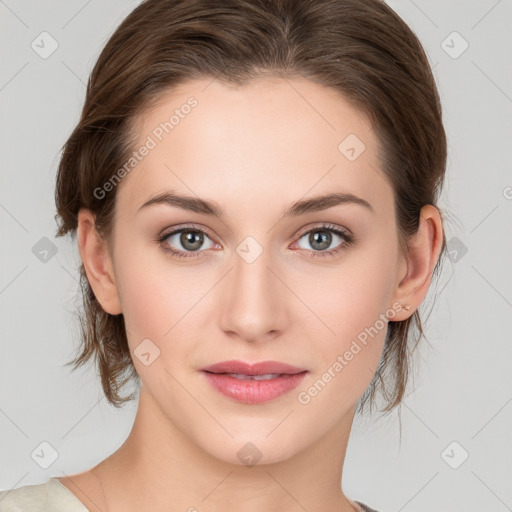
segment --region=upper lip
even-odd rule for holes
[[[274,361],[267,361],[252,363],[247,363],[235,360],[234,360],[220,362],[203,368],[200,370],[215,373],[229,373],[247,375],[286,374],[296,374],[306,371],[306,369],[293,366],[285,363]]]

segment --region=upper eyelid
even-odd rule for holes
[[[328,225],[332,223],[324,223],[322,226],[322,224],[306,228],[304,231],[300,231],[298,236],[302,237],[304,235],[308,233],[317,229],[319,229],[317,230],[323,229],[327,231],[339,231],[347,235],[352,235],[351,231],[346,228],[340,226]]]
[[[195,226],[189,225],[183,225],[185,226],[180,226],[168,229],[170,231],[164,230],[160,236],[166,238],[177,233],[184,231],[198,231],[203,233],[213,239],[214,238],[206,228],[202,227]]]

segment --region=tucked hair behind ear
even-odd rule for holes
[[[136,7],[110,37],[92,71],[80,120],[65,144],[56,179],[57,236],[76,233],[78,213],[81,208],[90,209],[95,214],[96,228],[105,240],[111,241],[117,187],[100,199],[93,192],[110,179],[134,149],[132,128],[139,114],[157,102],[162,95],[187,80],[208,77],[239,85],[266,74],[285,77],[303,77],[336,90],[369,119],[379,140],[382,171],[393,187],[397,226],[402,250],[417,231],[422,205],[437,203],[444,177],[446,161],[446,139],[439,96],[427,57],[417,37],[391,8],[379,0],[225,0],[218,2],[203,0],[146,0]],[[106,397],[116,408],[134,397],[121,397],[120,390],[131,378],[138,380],[129,351],[123,315],[112,316],[104,312],[94,296],[82,265],[80,269],[84,309],[79,312],[82,338],[79,355],[70,363],[76,368],[94,356]],[[359,411],[374,400],[376,391],[380,390],[386,401],[385,411],[389,411],[401,402],[405,392],[411,355],[423,331],[418,311],[402,323],[390,321],[382,358],[373,380],[359,402]],[[442,257],[447,243],[443,233]],[[440,257],[433,272],[438,273]]]

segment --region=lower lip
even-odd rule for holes
[[[254,380],[250,379],[244,380],[233,377],[226,374],[218,374],[202,371],[211,385],[218,391],[231,398],[243,403],[252,404],[262,403],[276,398],[292,390],[297,387],[305,376],[307,371],[292,375],[286,375],[267,380]]]

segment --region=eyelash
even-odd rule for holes
[[[317,231],[329,231],[340,237],[343,241],[336,249],[328,251],[310,251],[312,257],[330,257],[336,255],[351,245],[355,243],[355,238],[349,233],[337,227],[330,224],[322,224],[302,233],[297,240],[299,240],[309,233]],[[162,234],[157,239],[157,241],[165,252],[169,253],[173,256],[180,258],[192,258],[199,257],[195,255],[204,251],[187,252],[174,250],[174,249],[164,246],[164,243],[166,239],[175,234],[188,231],[201,233],[211,238],[207,232],[194,226],[183,226],[178,229]]]

